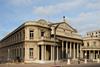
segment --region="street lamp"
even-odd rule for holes
[[[61,23],[57,23],[57,24],[54,28],[54,49],[56,45],[56,30]],[[54,63],[56,66],[55,57],[55,48],[54,51]],[[53,24],[52,23],[52,25],[53,25]]]
[[[87,53],[85,53],[85,65],[87,62]]]
[[[64,22],[58,23],[54,24],[56,23],[50,24],[50,26],[55,25],[56,25],[54,28],[54,49],[56,45],[56,31],[59,25],[63,23],[65,23],[65,16],[63,16]],[[54,51],[54,64],[56,64],[55,61],[55,48]]]

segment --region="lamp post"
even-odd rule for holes
[[[87,62],[87,53],[85,53],[85,65]]]
[[[56,30],[61,23],[58,23],[54,28],[54,48],[56,47],[57,43],[56,45]],[[55,59],[56,61],[55,56],[55,49],[54,50],[54,64],[56,65]],[[55,65],[55,67],[56,67],[56,66]]]
[[[56,23],[52,24],[50,24],[50,26],[55,25],[54,30],[54,49],[56,45],[56,31],[59,25],[63,23],[65,23],[65,16],[63,16],[64,22],[58,23],[54,24]],[[55,59],[55,48],[54,51],[54,63],[56,66]]]

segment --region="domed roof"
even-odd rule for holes
[[[42,19],[38,20],[38,23],[43,24],[48,24],[48,22],[46,21],[47,20]]]

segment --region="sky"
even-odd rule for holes
[[[66,17],[66,21],[74,28],[80,33],[78,34],[84,35],[86,32],[96,30],[100,30],[100,0],[0,0],[0,39],[2,39],[4,37],[19,26],[26,21],[31,20],[35,20],[44,19],[48,21],[55,22],[53,23],[63,21],[63,18],[61,17],[65,16]]]

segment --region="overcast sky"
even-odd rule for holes
[[[24,22],[28,20],[32,20],[45,19],[48,21],[50,21],[57,22],[62,20],[62,16],[66,16],[66,20],[70,22],[67,22],[73,27],[78,30],[79,33],[83,35],[88,31],[92,31],[98,29],[96,30],[100,29],[100,0],[0,0],[0,39],[16,28]]]

